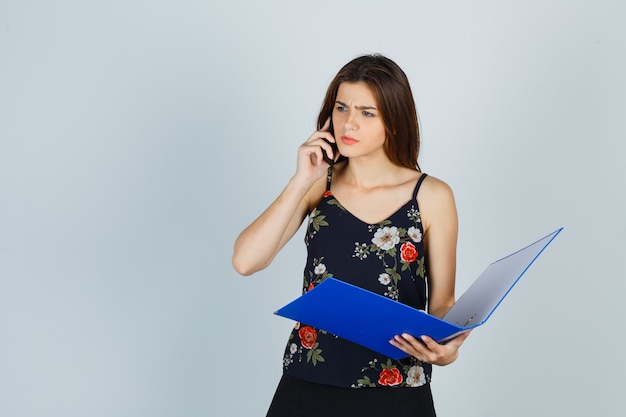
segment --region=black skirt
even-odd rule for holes
[[[408,387],[362,388],[342,388],[312,383],[283,374],[266,417],[362,417],[366,416],[405,417],[435,417],[435,413],[432,396],[429,384],[413,388]]]

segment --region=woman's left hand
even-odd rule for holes
[[[427,336],[421,336],[421,341],[413,336],[405,333],[394,337],[395,338],[389,342],[394,346],[423,362],[442,366],[447,365],[455,361],[458,356],[458,350],[468,336],[469,336],[470,330],[458,336],[444,344],[439,344],[431,338]]]

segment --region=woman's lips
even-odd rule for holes
[[[342,143],[346,144],[347,145],[352,145],[358,142],[356,139],[346,135],[341,137]]]

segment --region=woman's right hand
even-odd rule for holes
[[[295,176],[306,180],[311,183],[324,176],[329,166],[324,160],[323,155],[324,150],[331,160],[337,160],[337,152],[333,152],[332,146],[327,142],[336,143],[335,139],[329,130],[330,126],[330,118],[328,118],[321,130],[315,131],[298,149],[297,167]]]
[[[312,198],[319,199],[323,192],[325,185],[322,179],[330,165],[323,159],[322,149],[326,151],[330,159],[336,160],[338,155],[328,142],[335,143],[334,137],[328,130],[330,126],[329,118],[322,128],[314,133],[299,147],[296,173],[275,201],[251,224],[240,234],[235,243],[232,261],[235,270],[243,275],[249,275],[268,266],[276,255],[285,244],[295,233],[311,208],[309,203]]]

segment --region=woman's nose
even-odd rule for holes
[[[355,120],[352,112],[350,112],[347,116],[344,125],[347,130],[355,130],[356,128],[356,120]]]

